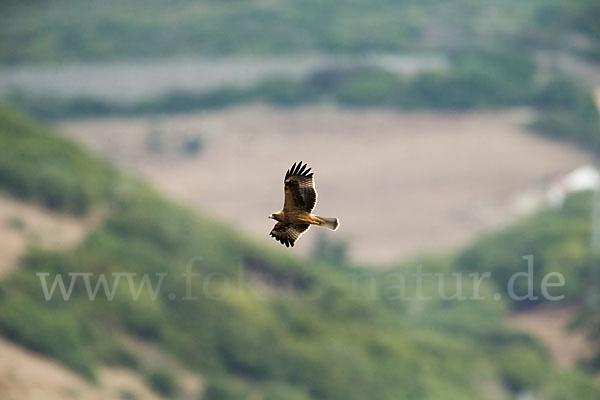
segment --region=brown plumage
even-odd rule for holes
[[[310,214],[316,204],[317,194],[314,185],[313,174],[307,166],[301,162],[295,164],[286,172],[284,180],[284,205],[282,210],[269,216],[269,218],[274,219],[278,221],[269,234],[287,247],[294,246],[295,241],[312,225],[319,225],[335,231],[339,225],[338,218],[325,218]]]

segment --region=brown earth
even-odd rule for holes
[[[533,309],[514,313],[510,316],[509,321],[510,325],[516,329],[528,333],[541,342],[548,350],[554,362],[559,366],[566,368],[574,366],[579,361],[589,359],[594,355],[593,346],[583,330],[569,330],[569,324],[573,321],[575,309],[565,307],[547,307],[541,306]]]
[[[543,188],[556,177],[592,160],[588,154],[571,146],[531,134],[522,127],[532,118],[528,111],[459,113],[404,113],[381,110],[353,110],[322,106],[283,109],[259,105],[248,105],[226,110],[168,117],[103,119],[62,123],[60,129],[115,164],[140,173],[170,196],[214,215],[261,239],[268,245],[279,246],[267,235],[273,223],[265,217],[282,206],[282,176],[294,161],[305,160],[314,170],[317,189],[320,195],[315,212],[320,215],[340,217],[341,225],[337,233],[325,232],[331,239],[347,240],[354,260],[384,263],[429,251],[438,251],[464,245],[483,232],[497,229],[528,213],[540,204]],[[307,254],[318,234],[309,231],[298,243],[293,251]],[[203,147],[197,154],[185,154],[184,142],[200,137]]]
[[[17,266],[19,258],[29,246],[57,249],[73,246],[83,239],[90,229],[100,221],[104,213],[100,211],[95,212],[84,218],[77,217],[52,211],[36,204],[25,202],[7,195],[0,195],[0,278]]]
[[[135,395],[137,399],[156,400],[162,399],[151,391],[140,376],[129,370],[110,368],[102,368],[99,373],[99,384],[93,384],[80,377],[53,360],[32,352],[12,343],[0,338],[0,398],[4,400],[68,400],[72,399],[83,400],[114,400],[126,398],[126,392]]]
[[[98,383],[92,383],[82,378],[56,361],[26,349],[18,345],[0,338],[0,399],[5,400],[117,400],[132,398],[148,400],[163,399],[149,388],[143,375],[129,369],[106,367],[99,368]],[[183,400],[196,400],[200,398],[203,388],[200,377],[182,368],[170,357],[137,339],[129,338],[125,343],[142,363],[142,370],[148,371],[158,368],[168,368],[177,378],[180,391],[177,398]]]

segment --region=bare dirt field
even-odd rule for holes
[[[546,307],[537,307],[530,310],[517,312],[510,316],[509,321],[510,325],[516,329],[528,333],[541,342],[548,350],[554,362],[559,366],[564,368],[573,367],[578,362],[582,360],[589,360],[594,354],[595,343],[581,330],[569,330],[569,325],[573,319],[576,311],[570,308]]]
[[[559,176],[593,160],[591,156],[576,148],[531,134],[522,127],[531,117],[528,111],[460,113],[405,113],[377,110],[352,110],[323,106],[283,109],[260,105],[248,105],[226,110],[187,115],[146,118],[121,118],[64,122],[59,128],[109,161],[140,174],[168,195],[231,223],[271,245],[280,246],[267,235],[273,224],[266,216],[281,208],[283,195],[282,177],[294,161],[304,160],[313,168],[319,197],[315,214],[340,217],[341,225],[337,232],[324,232],[329,238],[349,241],[351,256],[358,261],[387,263],[423,252],[456,248],[467,243],[483,232],[497,229],[528,213],[540,204],[544,188]],[[298,243],[294,251],[306,254],[312,248],[317,228],[313,228]]]

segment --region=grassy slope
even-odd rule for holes
[[[600,9],[596,0],[576,0],[569,2],[554,0],[507,0],[500,2],[489,0],[369,0],[340,0],[335,2],[279,0],[262,1],[179,0],[173,3],[156,0],[131,0],[125,3],[115,0],[96,1],[90,0],[58,0],[50,2],[36,1],[4,0],[0,6],[0,63],[53,62],[67,60],[98,60],[200,54],[243,54],[260,55],[314,51],[337,52],[398,51],[432,49],[450,49],[467,46],[494,46],[505,42],[512,47],[561,49],[569,40],[569,33],[576,31],[589,38],[591,45],[584,53],[593,58],[600,58],[600,35],[597,22]]]
[[[265,399],[421,399],[444,398],[478,399],[487,397],[489,385],[502,384],[510,391],[533,390],[545,398],[568,399],[598,398],[591,380],[579,372],[557,372],[548,365],[546,353],[527,337],[509,332],[503,325],[504,304],[490,301],[402,301],[394,299],[394,282],[386,275],[374,274],[356,282],[357,270],[298,260],[285,251],[263,248],[227,227],[165,201],[145,185],[118,174],[88,156],[81,149],[53,135],[7,107],[0,106],[0,140],[12,148],[27,148],[24,143],[40,150],[24,153],[27,163],[0,164],[0,186],[28,200],[46,201],[39,191],[40,181],[23,175],[34,191],[19,191],[8,177],[8,169],[19,171],[31,163],[41,169],[51,164],[82,187],[94,181],[88,204],[110,207],[108,219],[74,250],[61,252],[33,250],[23,259],[21,268],[0,284],[0,333],[28,347],[56,358],[92,380],[97,363],[123,364],[136,369],[136,359],[116,341],[114,333],[125,331],[156,342],[191,368],[202,372],[208,378],[207,399],[240,399],[258,395]],[[77,272],[107,273],[130,272],[141,274],[168,273],[156,302],[144,292],[139,300],[133,301],[125,282],[119,286],[112,302],[101,296],[93,302],[88,300],[81,280],[76,284],[70,302],[57,297],[45,302],[36,272],[62,273]],[[192,288],[198,300],[180,300],[187,286],[181,275],[189,259],[201,255],[203,259],[194,269],[202,274]],[[257,286],[248,278],[259,273],[280,288],[267,297],[257,296]],[[423,260],[429,271],[452,272],[450,259]],[[407,279],[407,295],[415,294],[409,267],[401,267]],[[213,299],[201,293],[206,288],[223,295]],[[77,192],[62,192],[68,205]],[[426,293],[436,291],[436,286],[426,285]],[[168,293],[178,294],[178,300],[169,300]],[[54,187],[54,181],[43,181],[45,186]],[[447,280],[449,293],[454,283]]]
[[[572,325],[583,330],[593,339],[600,337],[600,315],[598,305],[598,293],[600,289],[600,256],[591,249],[593,197],[590,193],[582,193],[570,196],[561,208],[546,210],[502,231],[483,238],[473,245],[461,252],[457,258],[458,268],[465,272],[491,272],[495,286],[500,290],[505,290],[512,275],[520,271],[526,271],[527,265],[522,256],[530,255],[534,257],[532,294],[537,299],[513,302],[510,306],[514,309],[523,309],[537,306],[541,304],[556,306],[568,304],[577,308],[578,314]],[[564,299],[548,301],[541,289],[541,285],[545,275],[559,272],[564,278],[564,286],[557,291],[548,290],[550,296],[564,295]],[[600,348],[596,347],[594,357],[586,363],[589,368],[597,372],[600,368]],[[528,289],[526,280],[522,279],[515,284],[515,292],[519,295],[525,295]],[[558,282],[554,276],[550,282]]]
[[[595,283],[591,278],[595,268],[594,256],[590,250],[592,196],[586,193],[569,197],[562,208],[547,210],[523,221],[503,231],[483,238],[459,255],[458,262],[463,270],[468,271],[491,272],[498,287],[506,288],[510,278],[516,272],[526,270],[526,261],[521,258],[528,255],[534,255],[534,276],[533,295],[540,298],[535,301],[522,301],[514,303],[514,307],[530,307],[545,301],[540,289],[543,277],[550,272],[560,272],[564,276],[566,284],[560,293],[565,295],[564,303],[578,304],[587,302],[586,298],[596,290]],[[516,293],[521,294],[526,292],[525,280],[516,284]]]
[[[539,0],[497,2],[489,0],[454,0],[450,6],[447,1],[387,0],[342,0],[335,2],[308,0],[301,2],[290,0],[262,1],[258,0],[236,1],[205,0],[201,1],[181,0],[170,4],[157,0],[135,0],[124,3],[117,0],[98,2],[91,0],[61,0],[50,2],[25,2],[12,0],[3,2],[3,11],[0,15],[0,60],[7,63],[29,61],[90,60],[139,57],[158,57],[195,54],[265,54],[315,51],[353,52],[376,51],[398,51],[456,46],[460,43],[497,42],[529,28],[541,5],[551,6]]]
[[[50,208],[78,214],[85,213],[93,204],[106,196],[109,189],[109,182],[117,176],[109,167],[90,157],[75,144],[55,135],[49,135],[47,131],[34,123],[28,118],[0,104],[0,119],[3,123],[0,139],[0,180],[4,189],[18,196],[37,200]]]

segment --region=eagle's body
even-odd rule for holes
[[[278,221],[275,225],[270,234],[274,238],[287,246],[294,246],[295,241],[312,225],[320,225],[333,230],[337,229],[339,222],[336,218],[325,218],[310,214],[316,203],[317,195],[314,185],[313,175],[307,165],[300,162],[294,165],[286,173],[284,180],[284,203],[283,210],[273,214],[269,217]]]

